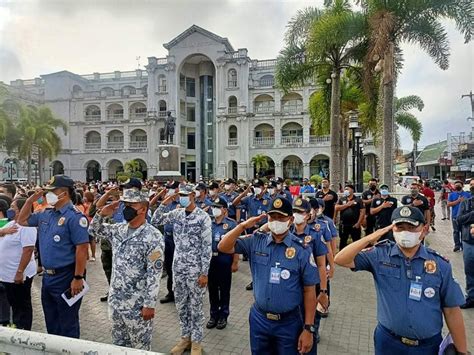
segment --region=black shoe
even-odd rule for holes
[[[222,318],[218,321],[216,329],[222,330],[223,329],[227,326],[227,320],[223,318]]]
[[[206,325],[206,328],[209,329],[215,328],[218,324],[217,320],[214,318],[210,318]]]
[[[103,302],[107,302],[108,300],[108,292],[105,296],[101,297],[100,296],[100,301]]]
[[[472,299],[468,299],[464,305],[460,306],[461,309],[467,309],[474,308],[474,300]]]
[[[251,282],[245,287],[246,291],[247,289],[248,291],[253,290],[253,282]]]
[[[242,258],[242,261],[248,261],[248,257],[244,255]]]
[[[455,248],[454,246],[453,252],[460,252],[461,251],[461,247],[457,246]]]
[[[443,221],[447,219],[445,218],[440,219],[443,220]]]
[[[433,226],[431,226],[432,231],[436,231],[436,228]]]
[[[168,293],[164,298],[160,299],[160,303],[163,304],[171,302],[174,302],[175,301],[174,294],[172,294]]]

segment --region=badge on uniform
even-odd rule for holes
[[[435,296],[435,292],[434,288],[430,287],[429,287],[425,289],[424,292],[425,297],[429,298],[433,298]]]
[[[419,301],[421,300],[422,290],[422,284],[418,282],[414,282],[412,281],[410,285],[409,295],[409,299],[417,301]]]
[[[436,260],[426,260],[424,263],[424,268],[426,273],[431,274],[435,273],[437,269],[437,265],[435,261]]]
[[[153,252],[148,256],[149,260],[153,262],[157,260],[161,257],[161,252],[159,251],[155,251]]]
[[[229,226],[226,222],[224,225],[223,223],[223,229],[226,230],[230,227]]]
[[[288,247],[285,252],[285,255],[287,259],[291,259],[295,257],[296,252],[295,248],[291,247]]]
[[[268,204],[268,200],[263,200],[262,204],[263,202],[263,205],[267,205]]]
[[[81,217],[79,221],[80,226],[84,228],[87,228],[88,226],[88,222],[86,217]]]
[[[310,235],[308,235],[304,237],[304,243],[307,244],[311,242],[312,238]]]
[[[320,231],[321,227],[321,225],[320,224],[316,224],[315,223],[314,228],[318,233]]]
[[[406,201],[407,203],[411,203],[412,202],[411,198],[407,198]]]
[[[281,273],[281,278],[285,280],[289,279],[290,275],[290,271],[285,269],[286,270],[282,270]]]
[[[273,204],[273,207],[279,209],[277,208],[281,208],[283,204],[282,200],[278,198],[278,199],[275,200]],[[265,201],[267,201],[266,199]]]
[[[65,221],[65,217],[61,217],[58,221],[58,226],[62,226],[63,225]]]
[[[280,282],[281,270],[282,269],[276,266],[275,267],[271,267],[270,277],[269,282],[272,284],[279,284]]]
[[[53,238],[54,241],[56,242],[60,242],[61,239],[59,235],[55,235]]]
[[[380,205],[381,203],[380,199],[379,201],[378,199],[376,202],[377,205]]]
[[[216,234],[214,237],[214,240],[217,242],[219,242],[221,238],[220,234]]]

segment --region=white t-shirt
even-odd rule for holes
[[[11,283],[13,283],[21,258],[24,247],[35,246],[37,235],[37,231],[35,227],[25,227],[18,225],[18,231],[13,234],[9,234],[3,237],[0,237],[0,281]],[[24,271],[24,277],[33,277],[36,273],[36,265],[33,252],[30,261]],[[9,227],[15,225],[15,221],[11,221],[4,227]]]

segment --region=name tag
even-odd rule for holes
[[[421,300],[422,292],[422,284],[418,282],[411,282],[409,294],[409,299],[417,301],[419,301]]]
[[[221,238],[222,237],[218,234],[217,233],[214,237],[214,240],[217,242],[219,242]]]
[[[272,284],[280,284],[281,270],[281,268],[276,267],[272,267],[271,270],[270,274],[270,278],[269,282]]]

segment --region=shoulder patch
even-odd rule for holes
[[[87,228],[88,226],[88,222],[86,217],[81,217],[79,221],[79,225],[84,228]]]
[[[161,252],[159,251],[155,251],[148,255],[149,260],[153,262],[157,260],[161,257]]]
[[[379,247],[387,245],[391,244],[389,243],[391,242],[387,239],[385,239],[383,240],[378,242],[373,246],[375,247]]]

